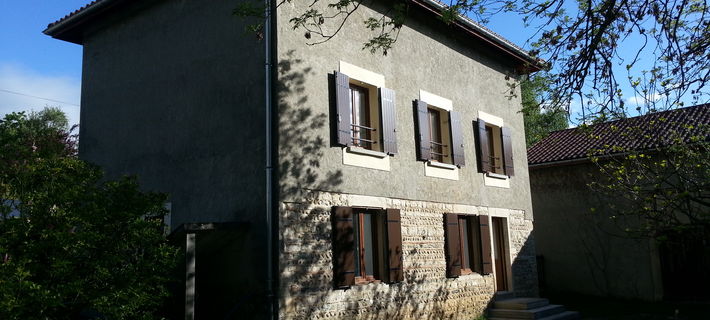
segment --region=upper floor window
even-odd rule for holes
[[[403,281],[402,258],[402,248],[400,211],[396,209],[378,209],[351,207],[333,207],[333,244],[334,276],[335,288],[342,288],[354,285],[375,282],[383,282],[394,283]]]
[[[455,165],[460,167],[465,164],[464,158],[463,141],[460,119],[460,114],[454,110],[449,111],[427,103],[421,100],[416,100],[415,105],[417,117],[417,131],[418,159],[424,161],[431,161]]]
[[[489,123],[479,117],[478,122],[478,128],[477,133],[478,143],[477,147],[479,155],[479,169],[481,172],[501,175],[514,176],[514,171],[512,149],[512,143],[510,131],[508,127],[503,127]]]
[[[393,90],[375,86],[365,82],[353,79],[341,72],[335,72],[335,78],[336,88],[335,92],[337,124],[337,143],[343,146],[352,146],[393,155],[397,153],[395,107],[395,94]]]

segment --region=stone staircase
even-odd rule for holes
[[[567,311],[563,305],[550,305],[548,299],[540,298],[515,298],[513,292],[500,292],[496,294],[495,301],[492,308],[488,312],[488,320],[532,319],[541,320],[557,320],[580,319],[580,313],[573,311]]]

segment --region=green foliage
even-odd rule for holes
[[[0,276],[0,319],[70,319],[93,314],[110,319],[153,319],[169,293],[165,285],[172,280],[168,277],[176,265],[177,250],[169,245],[164,237],[162,220],[165,195],[141,192],[135,179],[127,178],[116,181],[104,181],[101,170],[76,158],[74,141],[59,113],[48,110],[28,116],[21,113],[8,114],[0,123],[0,160],[4,165],[0,166]]]
[[[681,4],[674,2],[661,3],[650,0],[605,0],[583,1],[545,0],[494,1],[490,0],[460,0],[445,3],[440,12],[442,21],[449,25],[466,16],[485,23],[498,14],[517,15],[531,30],[533,37],[529,39],[531,56],[545,59],[553,77],[545,94],[550,110],[569,109],[572,100],[581,105],[582,123],[601,114],[613,118],[625,117],[629,112],[629,106],[639,113],[671,109],[689,102],[699,104],[708,102],[710,93],[707,89],[710,61],[707,57],[710,44],[710,23],[707,18],[710,13],[710,7],[705,1],[693,0]],[[302,3],[292,0],[278,0],[275,7],[287,5],[297,8],[289,23],[294,30],[303,31],[307,44],[312,45],[328,41],[337,35],[363,2],[355,0],[318,0]],[[413,3],[405,0],[396,0],[387,3],[381,13],[365,18],[359,30],[346,30],[347,34],[365,32],[370,35],[362,48],[372,53],[386,54],[393,49]],[[241,2],[234,14],[244,17],[264,17],[264,7],[257,4],[245,5]],[[628,39],[640,39],[644,44],[629,48],[624,42]],[[262,27],[251,27],[261,37]],[[627,105],[630,97],[635,103]]]
[[[546,104],[542,97],[549,90],[550,80],[546,75],[537,75],[523,80],[520,82],[521,89],[522,111],[524,118],[526,145],[530,147],[538,141],[546,137],[553,131],[565,129],[568,127],[567,114],[564,110],[558,107],[553,107],[554,104],[547,104],[551,110],[547,109],[543,110]]]
[[[676,234],[703,234],[697,230],[710,230],[710,141],[710,128],[706,125],[684,125],[661,141],[658,147],[648,150],[636,150],[614,145],[604,146],[591,155],[592,161],[598,165],[600,172],[590,184],[592,190],[609,199],[613,199],[610,204],[612,214],[611,218],[631,237],[652,238],[663,241]],[[612,127],[613,135],[628,136],[634,140],[662,139],[649,133],[666,121],[663,117],[657,122],[646,123],[643,128],[634,127],[623,130]],[[597,155],[613,153],[620,155],[610,158]]]

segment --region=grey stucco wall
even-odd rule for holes
[[[361,6],[345,24],[340,34],[325,43],[309,46],[302,31],[293,31],[288,20],[304,8],[302,4],[293,3],[282,6],[278,18],[278,55],[282,84],[290,90],[281,97],[281,127],[280,148],[282,200],[298,199],[298,189],[303,188],[410,199],[490,206],[525,210],[527,218],[532,219],[523,122],[518,89],[515,97],[508,99],[509,89],[505,74],[513,71],[504,61],[483,53],[482,47],[473,45],[471,37],[457,33],[432,16],[412,9],[393,49],[385,56],[362,50],[363,44],[376,33],[366,32],[362,22],[368,17],[379,17],[385,7],[378,1],[373,8]],[[333,113],[329,108],[329,75],[339,68],[339,60],[384,75],[387,88],[394,89],[397,97],[396,106],[398,154],[390,159],[391,168],[389,172],[343,165],[341,148],[329,146],[331,134],[329,123],[333,120]],[[416,160],[414,115],[412,101],[419,98],[419,90],[425,90],[453,101],[453,110],[461,112],[466,165],[459,173],[459,181],[447,180],[424,176],[424,163]],[[515,176],[510,178],[510,189],[484,186],[483,175],[477,171],[473,121],[477,119],[479,110],[503,118],[512,133]],[[309,114],[294,122],[294,114]],[[330,25],[324,28],[331,33],[335,27]],[[314,146],[305,150],[302,145]]]
[[[245,33],[242,21],[231,15],[236,1],[213,1],[208,4],[196,1],[161,1],[93,32],[87,37],[84,46],[80,157],[84,159],[102,165],[110,176],[125,174],[137,174],[146,189],[168,192],[172,195],[173,222],[238,221],[263,209],[264,124],[263,47],[253,36]]]
[[[544,287],[547,291],[555,293],[573,293],[634,299],[659,300],[662,296],[662,287],[657,253],[650,240],[631,239],[623,237],[624,233],[610,218],[609,203],[616,200],[597,197],[586,185],[591,181],[590,175],[599,174],[597,167],[590,163],[530,169],[530,173],[533,207],[536,215],[534,232],[537,252],[544,260]],[[595,212],[591,213],[591,208],[595,208]]]
[[[168,193],[172,204],[172,227],[185,222],[248,222],[247,229],[227,237],[198,234],[197,313],[200,318],[221,318],[234,306],[251,302],[264,280],[263,265],[243,261],[264,261],[264,128],[264,46],[253,34],[244,32],[246,21],[231,15],[237,1],[226,0],[214,1],[183,0],[140,2],[140,6],[113,12],[87,31],[84,44],[83,77],[80,142],[80,157],[103,167],[110,179],[126,174],[136,174],[143,189]]]

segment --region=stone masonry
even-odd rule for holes
[[[314,191],[307,194],[302,203],[282,203],[280,211],[280,284],[280,318],[287,319],[473,319],[482,315],[490,302],[495,290],[494,276],[474,274],[453,278],[446,278],[444,244],[443,213],[451,213],[497,216],[507,218],[510,260],[512,264],[514,288],[519,294],[536,295],[537,291],[534,249],[531,244],[532,221],[526,220],[523,210],[484,207],[332,193]],[[401,209],[404,281],[396,284],[386,284],[382,283],[354,286],[347,290],[333,289],[333,269],[331,239],[331,210],[332,206],[360,206]]]

